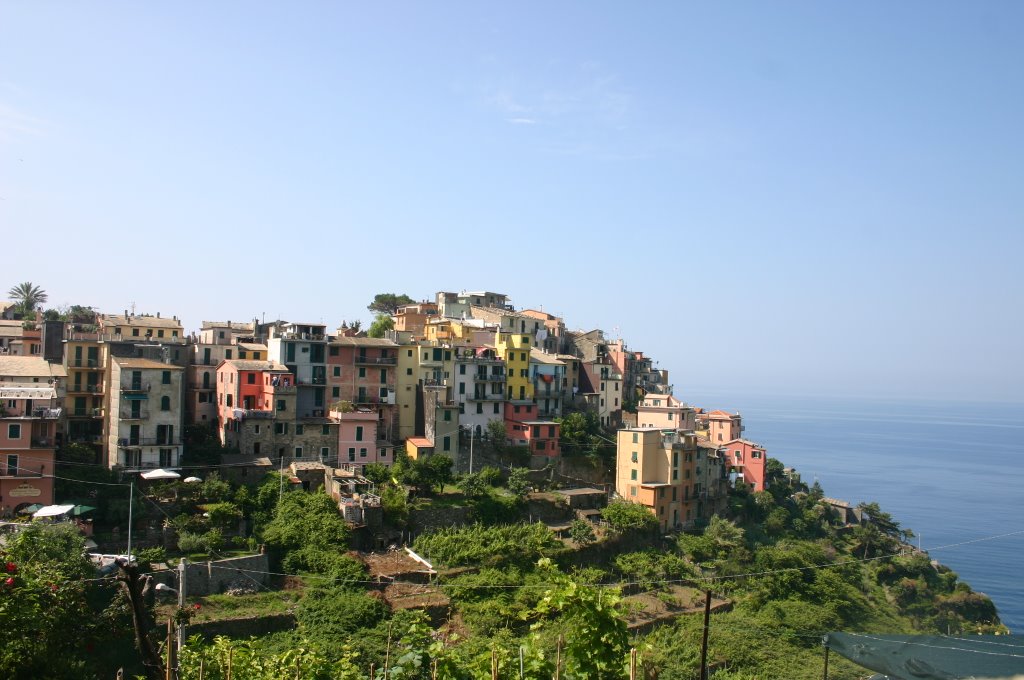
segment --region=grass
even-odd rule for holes
[[[284,590],[283,591],[263,592],[245,595],[211,595],[203,597],[188,597],[188,606],[199,604],[200,608],[191,621],[197,623],[219,620],[274,615],[292,611],[302,596],[301,590]],[[157,620],[172,616],[177,606],[173,604],[162,604],[157,609]]]

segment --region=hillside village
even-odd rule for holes
[[[830,500],[748,438],[741,414],[683,402],[654,358],[599,330],[574,331],[548,311],[515,308],[506,294],[483,292],[439,292],[432,301],[380,293],[368,307],[378,315],[368,329],[343,322],[333,333],[323,324],[279,320],[209,321],[190,333],[173,314],[102,314],[79,306],[60,314],[7,306],[0,321],[0,555],[9,575],[0,582],[0,607],[19,642],[0,649],[0,671],[16,677],[86,677],[125,668],[152,678],[245,677],[363,678],[582,677],[689,677],[705,666],[728,678],[735,667],[771,677],[819,677],[817,644],[828,630],[1005,632],[990,600],[909,544],[911,533],[876,505]],[[860,678],[853,664],[837,660],[831,678]],[[698,624],[702,610],[716,621],[711,641]],[[706,655],[694,656],[703,631]]]
[[[562,440],[562,419],[573,413],[592,414],[605,438],[617,438],[614,479],[605,480],[609,491],[652,509],[664,530],[692,527],[721,509],[729,483],[740,482],[764,490],[766,451],[744,437],[741,415],[689,406],[674,396],[667,369],[658,369],[653,358],[598,330],[570,331],[562,318],[540,310],[514,308],[506,294],[487,292],[439,292],[434,300],[396,306],[383,338],[344,324],[332,333],[325,325],[286,321],[205,321],[198,332],[187,332],[175,315],[98,314],[86,323],[42,319],[0,320],[0,396],[2,400],[0,507],[8,519],[29,507],[59,504],[51,477],[67,446],[76,444],[76,462],[106,466],[124,477],[180,468],[187,459],[187,429],[209,427],[226,451],[223,474],[239,477],[286,469],[307,488],[314,469],[325,476],[324,485],[337,489],[348,476],[358,478],[369,464],[391,465],[398,454],[414,460],[441,453],[457,459],[457,469],[467,470],[471,440],[481,463],[486,441],[518,448],[520,463],[535,470],[555,464],[580,442]]]

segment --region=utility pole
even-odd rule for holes
[[[127,555],[129,563],[131,563],[131,543],[132,521],[133,494],[134,486],[134,481],[133,478],[130,482],[129,509],[128,525],[127,530]]]
[[[117,579],[123,583],[128,595],[130,602],[137,646],[140,652],[148,677],[152,680],[164,680],[166,671],[162,660],[148,633],[150,627],[149,616],[144,603],[145,592],[148,588],[148,582],[144,586],[143,579],[149,580],[148,576],[144,577],[140,575],[138,567],[130,564],[127,560],[119,559],[118,564],[121,573]]]
[[[178,567],[178,605],[179,609],[184,609],[186,605],[186,569],[187,559],[183,557],[180,561]],[[177,650],[180,654],[187,631],[185,622],[182,616],[182,622],[178,624],[177,633]]]
[[[702,644],[701,651],[701,663],[700,680],[708,680],[707,669],[707,657],[708,643],[709,623],[711,604],[711,590],[707,590],[706,595]]]
[[[473,448],[474,442],[475,428],[471,426],[470,427],[471,436],[470,441],[469,474],[473,474]]]

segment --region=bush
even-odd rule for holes
[[[491,466],[484,466],[479,472],[480,479],[486,484],[493,487],[499,486],[501,482],[502,474],[499,468]]]
[[[504,559],[532,562],[551,552],[560,545],[552,532],[542,523],[503,525],[487,527],[479,524],[467,527],[445,529],[419,536],[414,543],[414,549],[420,554],[449,566],[487,563]]]
[[[623,501],[612,501],[602,512],[603,517],[615,532],[622,534],[629,532],[651,532],[657,528],[657,519],[644,505]]]

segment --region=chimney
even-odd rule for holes
[[[159,310],[156,314],[156,318],[158,319],[160,318],[160,314]]]

